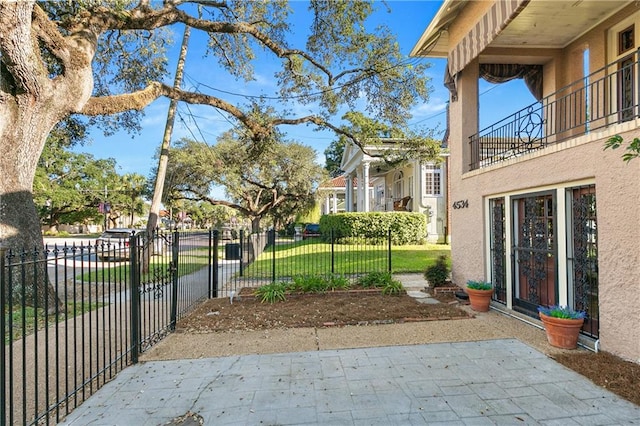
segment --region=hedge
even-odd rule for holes
[[[426,216],[420,213],[408,212],[349,212],[329,215],[323,215],[320,219],[320,229],[323,239],[329,241],[331,236],[341,242],[347,243],[364,240],[371,243],[380,243],[387,240],[389,230],[391,230],[391,242],[395,245],[423,244],[426,239]]]

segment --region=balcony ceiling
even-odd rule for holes
[[[528,47],[562,48],[622,8],[636,1],[633,0],[531,0],[521,13],[491,42],[490,47],[511,47],[515,46]],[[448,25],[453,21],[470,0],[445,0],[437,13],[411,52],[411,56],[446,57],[450,49],[455,47],[449,45]]]
[[[493,41],[489,46],[496,47],[510,47],[517,46],[553,48],[562,48],[625,6],[633,2],[628,0],[610,0],[604,1],[582,0],[563,0],[559,1],[539,0],[532,0],[525,8]],[[554,21],[560,25],[553,25]]]

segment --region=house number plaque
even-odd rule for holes
[[[452,209],[457,209],[468,208],[468,200],[462,200],[458,201],[455,201],[452,206],[454,208]]]

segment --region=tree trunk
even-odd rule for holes
[[[261,217],[254,217],[251,219],[251,223],[252,233],[259,233],[260,231],[260,227]]]
[[[156,229],[158,223],[160,207],[162,199],[165,180],[168,161],[168,154],[170,147],[172,133],[177,105],[177,101],[172,99],[170,102],[165,129],[161,146],[152,200],[147,225],[147,231],[150,236]],[[184,31],[180,54],[177,66],[174,82],[174,88],[180,88],[182,80],[188,45],[190,34],[190,27],[187,26]]]
[[[3,143],[3,154],[0,158],[0,168],[2,175],[0,182],[0,244],[16,256],[24,253],[29,261],[42,261],[36,263],[37,267],[28,267],[23,270],[19,267],[12,268],[13,275],[5,279],[11,279],[14,301],[22,292],[20,287],[25,286],[26,304],[53,307],[59,304],[47,277],[47,268],[40,222],[32,195],[32,185],[38,160],[51,126],[47,125],[45,120],[35,119],[25,124],[22,119],[13,125],[3,127],[0,136]],[[20,257],[13,257],[13,262],[17,261]],[[17,130],[17,125],[23,128]]]
[[[2,77],[0,81],[0,141],[2,148],[0,163],[0,244],[13,252],[37,249],[43,259],[43,243],[40,221],[32,198],[32,189],[36,168],[47,138],[52,128],[69,114],[81,111],[91,96],[93,89],[92,60],[95,54],[98,35],[85,30],[59,39],[33,21],[35,1],[8,2],[0,0],[0,48],[2,52]],[[40,306],[57,306],[57,300],[47,278],[47,262],[41,262],[39,268],[28,268],[28,274],[11,277],[12,285],[23,286],[33,295],[30,301]],[[64,71],[52,78],[42,61],[37,40],[49,45],[50,52],[58,57]]]
[[[142,272],[147,272],[149,269],[149,253],[154,249],[155,245],[153,242],[158,224],[160,207],[162,200],[168,160],[168,156],[177,105],[177,100],[171,99],[160,152],[155,184],[147,224],[148,244],[144,249]],[[188,45],[190,34],[190,27],[187,26],[184,31],[182,43],[174,81],[174,88],[180,88],[182,80]]]

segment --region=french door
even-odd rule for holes
[[[513,199],[513,242],[512,246],[513,264],[513,308],[531,316],[537,316],[537,306],[557,304],[558,296],[556,226],[555,198],[553,193],[532,194],[521,198]]]

